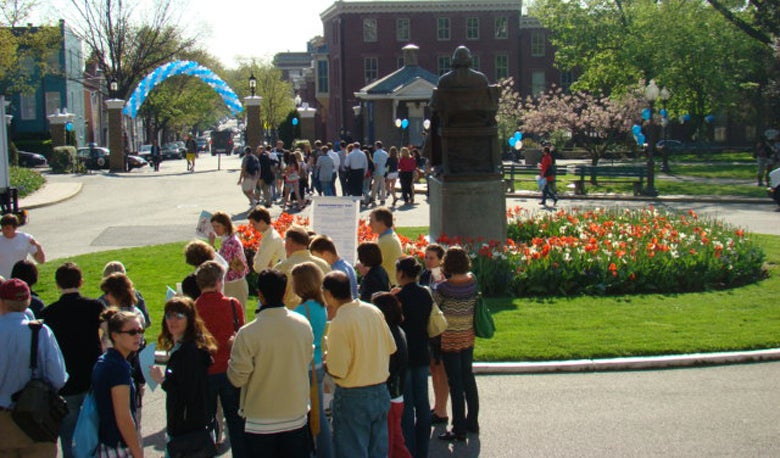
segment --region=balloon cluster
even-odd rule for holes
[[[640,125],[636,124],[635,123],[632,127],[632,132],[634,137],[636,141],[639,146],[643,146],[646,142],[646,138],[644,134],[642,133],[642,129]]]
[[[508,145],[518,150],[522,148],[522,141],[523,136],[522,132],[518,131],[516,131],[513,136],[508,139]]]
[[[125,105],[122,113],[135,119],[141,106],[151,90],[166,79],[172,76],[182,74],[198,77],[218,93],[234,115],[241,112],[243,108],[235,92],[220,78],[211,70],[193,61],[173,61],[157,68],[145,77],[138,85]]]
[[[641,115],[643,120],[650,120],[651,116],[652,116],[652,112],[650,108],[645,108],[644,110],[643,108]]]

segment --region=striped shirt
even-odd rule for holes
[[[437,285],[433,292],[434,299],[441,309],[447,320],[447,328],[441,337],[441,346],[443,352],[456,352],[474,347],[475,337],[473,322],[478,290],[476,281],[455,284],[448,280]]]

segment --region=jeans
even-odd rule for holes
[[[330,181],[319,181],[322,191],[323,195],[328,196],[335,196],[335,191],[333,187],[333,183]]]
[[[217,427],[216,418],[217,397],[219,397],[226,420],[231,447],[233,457],[240,458],[248,457],[244,437],[244,420],[238,414],[240,395],[240,389],[236,388],[229,382],[225,373],[213,374],[208,376],[208,390],[209,413],[211,420],[211,429],[216,431]]]
[[[399,176],[401,184],[402,198],[407,203],[414,200],[413,191],[413,171],[400,171]]]
[[[402,420],[402,427],[406,445],[413,458],[423,458],[428,456],[428,449],[430,436],[431,418],[430,406],[428,394],[428,378],[429,370],[428,366],[411,367],[407,368],[403,395],[404,399],[404,408]]]
[[[295,430],[269,434],[260,434],[244,433],[244,438],[249,455],[253,457],[263,457],[274,458],[278,457],[291,458],[308,458],[310,452],[309,448],[310,439],[309,426],[306,425],[301,428]]]
[[[78,394],[65,396],[62,397],[67,401],[68,408],[69,410],[67,415],[63,418],[60,431],[60,441],[64,458],[71,458],[74,456],[72,452],[72,441],[75,428],[80,411],[80,409],[86,396],[87,392]]]
[[[334,453],[335,457],[364,458],[384,458],[388,456],[388,434],[387,417],[390,407],[390,397],[386,385],[382,383],[377,385],[352,388],[345,388],[337,386],[335,391],[332,410],[333,416],[333,433]]]
[[[324,393],[323,386],[325,372],[324,368],[321,366],[316,369],[318,386],[319,408],[320,430],[315,439],[316,445],[316,456],[319,458],[331,458],[333,454],[332,435],[329,421],[325,413],[325,406],[323,400]]]
[[[479,429],[478,418],[479,404],[477,387],[472,369],[473,357],[473,347],[464,350],[453,352],[442,352],[442,358],[448,378],[452,408],[452,416],[453,432],[458,435],[465,435],[469,430],[474,431]],[[468,405],[468,414],[464,413]]]
[[[342,192],[342,196],[346,196],[349,195],[348,190],[347,184],[348,178],[348,173],[344,170],[339,170],[338,174],[338,178]],[[335,191],[335,176],[333,181],[334,187],[334,193]]]
[[[557,201],[557,197],[554,193],[553,191],[554,187],[554,182],[550,181],[547,181],[543,189],[542,195],[542,199],[543,203],[548,197],[554,200],[555,201]]]

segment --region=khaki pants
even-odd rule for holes
[[[57,454],[57,450],[56,443],[50,442],[33,442],[14,422],[11,417],[11,412],[4,410],[0,412],[0,458],[55,458]]]

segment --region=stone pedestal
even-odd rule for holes
[[[260,108],[262,100],[262,97],[258,96],[249,96],[244,98],[244,104],[246,108],[246,145],[252,148],[253,153],[262,143],[263,134],[260,113]]]
[[[106,106],[108,113],[108,145],[110,152],[109,167],[111,172],[125,172],[125,167],[124,150],[122,132],[122,110],[126,102],[121,99],[110,99],[105,101]]]
[[[443,181],[437,178],[429,178],[430,235],[432,240],[436,240],[443,234],[465,238],[490,240],[505,241],[506,235],[506,204],[503,184],[502,180],[473,180]]]
[[[74,119],[75,115],[70,113],[60,113],[58,109],[58,112],[47,117],[50,125],[50,132],[54,148],[55,147],[67,145],[66,132],[66,124]]]

